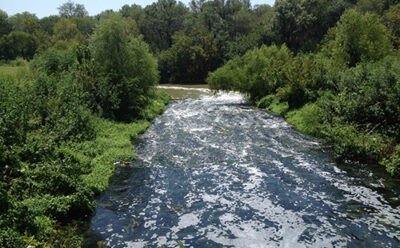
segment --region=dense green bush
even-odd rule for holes
[[[49,75],[56,74],[69,71],[73,68],[76,63],[76,57],[73,50],[64,51],[58,50],[52,48],[47,50],[40,55],[36,55],[34,59],[31,63],[31,67],[39,71],[39,72],[43,72]]]
[[[275,94],[277,89],[286,84],[287,78],[287,70],[290,62],[293,56],[286,46],[279,47],[275,46],[265,47],[267,46],[263,46],[259,49],[255,49],[248,52],[243,57],[238,57],[228,62],[224,66],[209,74],[207,81],[211,89],[234,90],[248,94],[251,100],[255,102],[259,100],[264,96],[271,94]]]
[[[28,33],[22,32],[16,31],[18,32],[13,32],[0,38],[0,59],[13,60],[20,56],[26,59],[31,59],[34,55],[38,46],[36,38],[32,35]]]
[[[158,76],[157,63],[154,57],[149,53],[147,44],[143,42],[140,38],[132,38],[127,35],[125,23],[120,15],[111,15],[103,19],[90,40],[90,50],[95,62],[95,69],[98,74],[100,87],[102,94],[97,94],[100,96],[99,103],[105,112],[104,115],[114,117],[119,120],[130,120],[140,117],[140,110],[146,106],[149,102],[150,89],[158,82]],[[108,106],[103,105],[111,100],[115,100]],[[109,98],[108,90],[114,98]],[[114,107],[110,109],[109,106]]]
[[[324,115],[324,120],[330,122],[334,119],[343,123],[354,123],[361,129],[367,130],[371,132],[378,132],[383,134],[400,143],[399,132],[400,128],[400,64],[397,58],[388,57],[380,61],[373,63],[360,63],[357,67],[349,69],[338,75],[336,79],[337,90],[334,97],[321,101]]]

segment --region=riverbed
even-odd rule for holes
[[[375,170],[361,164],[340,164],[335,161],[334,154],[324,150],[322,145],[315,139],[299,133],[282,118],[266,111],[250,106],[245,97],[237,93],[212,93],[207,88],[182,89],[177,86],[163,86],[170,91],[195,91],[194,96],[182,97],[168,106],[164,114],[156,118],[149,129],[141,136],[136,149],[137,159],[132,165],[118,165],[108,190],[98,198],[98,204],[88,232],[87,247],[289,247],[399,247],[400,232],[399,181],[384,176],[379,168]]]

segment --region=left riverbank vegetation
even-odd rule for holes
[[[235,90],[245,93],[254,104],[284,116],[301,131],[324,139],[331,144],[340,158],[381,163],[393,177],[400,175],[400,52],[400,2],[395,0],[276,0],[274,5],[253,5],[247,0],[193,0],[187,6],[174,0],[159,0],[147,6],[123,5],[119,11],[107,10],[95,16],[89,16],[83,5],[67,2],[59,7],[59,14],[40,18],[28,12],[12,15],[0,10],[0,164],[0,247],[25,247],[29,245],[48,247],[79,247],[83,239],[75,234],[73,221],[89,216],[93,208],[93,197],[106,188],[115,161],[129,161],[134,159],[132,140],[149,126],[149,121],[163,110],[169,97],[153,88],[158,83],[209,83],[211,88],[221,90]]]
[[[38,19],[30,13],[18,14],[9,18],[4,12],[0,13],[1,24],[0,55],[3,59],[0,74],[0,247],[82,247],[81,221],[87,220],[93,211],[95,195],[105,190],[113,173],[115,162],[128,162],[134,160],[134,140],[150,125],[149,121],[165,109],[169,96],[155,88],[159,79],[156,59],[150,54],[148,46],[138,34],[131,32],[132,25],[118,13],[104,15],[93,25],[94,20],[86,16],[85,11],[77,15],[63,17],[62,8],[59,16]],[[83,10],[81,5],[72,5],[74,11]],[[90,31],[85,31],[90,26]]]

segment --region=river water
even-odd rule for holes
[[[205,95],[198,99],[187,99],[171,103],[164,114],[156,118],[138,143],[136,148],[137,160],[130,166],[118,166],[107,191],[99,197],[95,215],[91,222],[87,247],[297,247],[400,247],[400,231],[399,182],[393,179],[384,179],[378,170],[372,170],[356,164],[336,164],[332,154],[324,151],[317,141],[298,132],[281,118],[268,112],[251,107],[241,95],[234,93]]]

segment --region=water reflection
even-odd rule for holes
[[[400,210],[396,201],[399,191],[396,187],[388,187],[384,184],[399,183],[392,180],[383,180],[369,169],[351,170],[335,163],[329,153],[323,152],[316,141],[297,132],[282,119],[267,112],[249,107],[241,95],[230,93],[217,96],[205,96],[200,99],[188,99],[171,104],[163,115],[157,118],[150,129],[144,135],[136,150],[138,159],[132,167],[119,168],[108,191],[101,196],[91,226],[91,237],[94,241],[87,247],[96,247],[99,240],[109,247],[154,247],[158,246],[173,247],[185,246],[200,247],[393,247],[399,247],[400,227]]]

